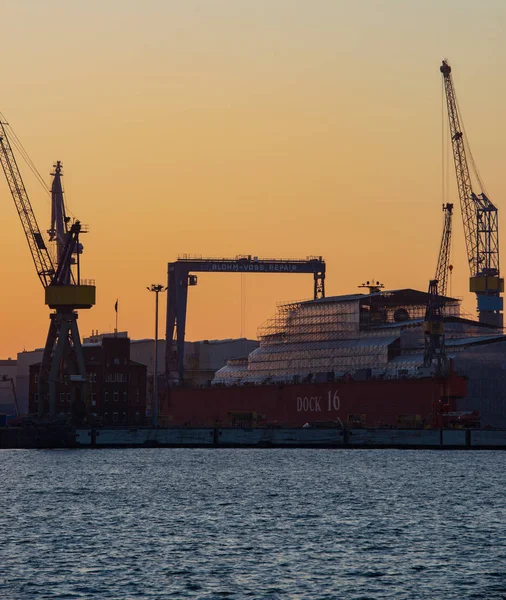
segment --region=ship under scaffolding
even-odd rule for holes
[[[264,384],[279,382],[331,381],[343,377],[352,377],[356,379],[426,376],[428,371],[422,368],[424,341],[423,325],[428,293],[409,289],[333,297],[279,305],[275,316],[258,329],[259,347],[243,359],[234,359],[216,373],[213,385]],[[444,298],[443,311],[445,326],[446,344],[449,352],[457,352],[473,343],[505,341],[502,330],[461,317],[460,299]]]

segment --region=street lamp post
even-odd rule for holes
[[[157,427],[158,421],[158,298],[159,292],[167,290],[162,284],[153,284],[149,287],[147,287],[148,290],[155,293],[155,335],[154,358],[154,367],[153,398],[153,405],[152,409],[153,413],[153,426]]]

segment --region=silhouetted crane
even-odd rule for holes
[[[57,239],[56,267],[53,262],[39,228],[10,142],[10,136],[19,150],[23,150],[14,134],[0,114],[0,160],[25,234],[38,276],[45,289],[45,304],[55,311],[50,314],[50,324],[40,369],[38,385],[38,417],[48,414],[51,419],[56,415],[56,387],[59,381],[68,383],[71,395],[71,406],[74,417],[81,421],[87,410],[87,382],[84,358],[77,323],[77,309],[90,309],[95,303],[95,286],[93,282],[80,282],[80,250],[79,234],[83,232],[81,224],[77,219],[69,228],[64,208],[61,184],[61,162],[56,163],[52,192],[52,224],[49,232],[51,240]],[[75,264],[76,274],[71,270]]]
[[[503,325],[503,301],[501,294],[504,290],[504,281],[500,276],[498,230],[498,212],[496,207],[483,192],[475,193],[472,179],[483,191],[483,185],[471,154],[465,133],[461,125],[461,117],[459,111],[449,63],[445,59],[440,68],[443,78],[454,161],[466,243],[468,261],[470,269],[470,291],[476,293],[478,314],[480,322],[500,327]],[[471,158],[472,173],[469,168],[467,154]]]

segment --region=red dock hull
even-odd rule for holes
[[[447,378],[427,378],[394,380],[338,381],[328,383],[197,388],[169,388],[161,402],[159,414],[161,423],[169,425],[213,426],[218,423],[222,426],[233,426],[249,420],[261,424],[277,424],[283,426],[301,426],[306,423],[340,421],[344,424],[351,422],[360,422],[366,427],[385,426],[397,426],[404,420],[437,425],[434,416],[440,412],[442,405],[446,405],[446,410],[455,410],[455,399],[466,395],[466,379],[452,374]]]

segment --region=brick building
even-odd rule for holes
[[[15,382],[17,366],[17,361],[10,359],[4,360],[0,360],[0,414],[15,415],[17,414],[17,404],[13,382]]]
[[[83,345],[88,381],[88,390],[87,407],[78,401],[76,406],[71,406],[70,386],[64,381],[57,383],[56,404],[56,412],[80,420],[81,415],[89,414],[89,423],[100,423],[106,426],[144,425],[146,421],[146,399],[147,367],[130,359],[130,339],[125,337],[104,337],[99,343]],[[29,387],[29,413],[37,413],[39,409],[38,386],[38,375],[40,367],[40,363],[30,366]]]

